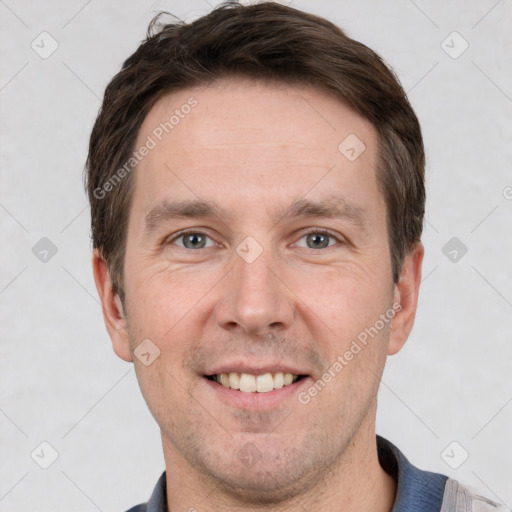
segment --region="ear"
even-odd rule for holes
[[[398,352],[403,346],[408,337],[413,326],[417,307],[419,291],[421,280],[422,263],[424,254],[424,248],[421,242],[417,242],[413,249],[410,250],[405,257],[402,267],[399,282],[395,285],[394,294],[393,309],[397,311],[391,323],[390,339],[388,349],[388,355],[392,355]]]
[[[115,293],[106,262],[102,258],[97,250],[94,250],[92,258],[93,272],[96,285],[101,301],[104,320],[108,332],[111,339],[114,351],[120,358],[128,362],[134,361],[131,353],[125,313],[119,295]]]

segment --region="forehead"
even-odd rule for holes
[[[146,145],[151,148],[137,166],[135,174],[135,200],[144,200],[146,209],[156,202],[178,196],[207,200],[214,199],[233,204],[237,201],[239,206],[263,199],[265,206],[274,205],[285,208],[290,202],[306,195],[311,199],[334,195],[338,192],[356,203],[371,203],[372,196],[378,194],[375,177],[377,142],[375,130],[369,122],[333,95],[309,86],[259,82],[246,79],[228,79],[206,86],[189,88],[167,94],[157,101],[144,120],[137,138],[136,149]]]

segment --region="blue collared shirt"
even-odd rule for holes
[[[440,512],[442,504],[447,477],[443,475],[420,470],[411,464],[406,458],[392,443],[377,435],[377,442],[379,461],[384,470],[394,478],[397,483],[397,495],[391,512]],[[131,508],[128,512],[167,512],[166,481],[165,471],[161,476],[148,502]]]

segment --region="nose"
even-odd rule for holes
[[[285,330],[290,327],[294,316],[293,295],[285,284],[282,276],[269,251],[264,250],[255,261],[248,262],[235,253],[233,267],[226,277],[222,289],[221,296],[215,306],[216,322],[224,329],[241,334],[257,336],[262,336]]]

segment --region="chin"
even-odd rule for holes
[[[256,452],[255,446],[251,443],[247,443],[236,452],[231,460],[226,460],[225,456],[216,458],[215,462],[210,459],[207,470],[208,476],[216,482],[224,494],[231,497],[235,501],[256,506],[284,504],[288,500],[292,500],[321,482],[324,474],[329,468],[328,457],[315,461],[309,450],[301,450],[289,447],[280,449],[267,446],[264,453]]]
[[[216,475],[216,479],[220,482],[219,486],[225,494],[230,496],[237,501],[249,503],[254,506],[261,505],[277,505],[293,498],[308,490],[312,483],[309,486],[304,482],[305,478],[304,471],[297,471],[292,468],[277,468],[275,467],[260,470],[250,469],[244,472],[234,471],[228,474]]]

